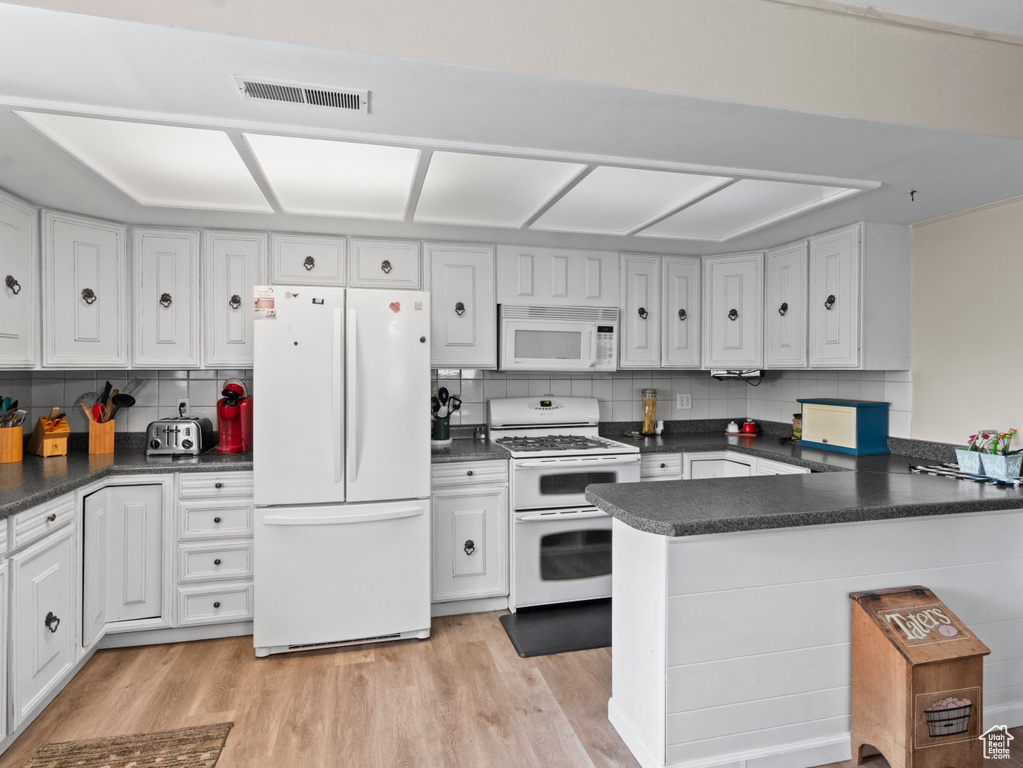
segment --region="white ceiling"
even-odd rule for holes
[[[1023,194],[1023,140],[803,112],[208,33],[0,4],[0,187],[39,204],[137,224],[359,234],[692,253],[722,252],[720,212],[695,176],[713,177],[707,184],[725,183],[717,200],[740,199],[756,225],[777,215],[776,198],[764,199],[748,179],[792,183],[789,209],[822,201],[836,186],[869,190],[729,240],[727,250],[767,247],[858,220],[909,224]],[[174,208],[174,199],[147,206],[80,161],[12,112],[49,112],[183,127],[226,135],[261,192],[277,208],[273,214]],[[299,163],[276,163],[265,146],[295,138],[335,151],[343,143],[397,147],[419,154],[415,170],[396,187],[370,192],[374,200],[416,200],[394,220],[373,219],[358,203],[363,192],[329,177],[309,182],[324,162],[308,156],[301,174],[285,177]],[[234,75],[371,91],[368,114],[240,98]],[[619,204],[602,210],[601,189],[626,190]],[[332,206],[317,212],[306,198],[312,188]],[[498,178],[515,179],[516,192],[493,188]]]

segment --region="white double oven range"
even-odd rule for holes
[[[529,606],[611,597],[611,517],[584,500],[585,486],[596,483],[638,482],[640,478],[639,448],[598,436],[599,409],[595,398],[546,396],[491,399],[488,404],[488,425],[492,442],[510,451],[511,459],[510,611]]]

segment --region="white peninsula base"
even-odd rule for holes
[[[643,533],[616,519],[613,524],[613,669],[609,719],[643,767],[682,766],[689,768],[801,768],[850,759],[850,592],[919,584],[929,587],[992,649],[984,664],[984,727],[1023,725],[1023,509],[680,537]]]

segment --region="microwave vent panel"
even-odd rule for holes
[[[364,90],[338,89],[331,89],[314,86],[298,84],[255,80],[236,76],[234,79],[242,98],[282,102],[368,113],[369,92]]]
[[[545,306],[507,305],[501,307],[502,317],[510,319],[553,320],[605,323],[617,323],[619,318],[619,309],[615,307],[565,306]]]

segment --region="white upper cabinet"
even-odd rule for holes
[[[205,339],[204,362],[208,368],[251,368],[253,364],[253,285],[264,284],[266,272],[267,236],[261,233],[249,233],[206,231],[203,250]]]
[[[564,305],[614,307],[619,304],[619,257],[617,252],[571,250],[517,246],[497,246],[497,300],[499,304],[540,305]]]
[[[364,288],[398,288],[408,290],[419,290],[423,288],[422,254],[419,241],[365,239],[353,238],[349,241],[351,245],[351,287]]]
[[[701,262],[700,258],[665,256],[662,262],[662,313],[664,318],[662,332],[662,368],[698,368],[701,363],[702,320],[701,305]]]
[[[135,228],[133,241],[134,284],[133,365],[138,368],[169,368],[198,367],[200,363],[199,262],[200,235],[198,231],[145,229]]]
[[[124,226],[59,212],[42,211],[42,235],[43,365],[60,368],[126,368],[128,364],[128,285]]]
[[[0,305],[0,367],[34,367],[37,358],[39,316],[37,210],[24,202],[0,192]]]
[[[622,296],[620,321],[621,331],[620,368],[658,368],[661,364],[661,339],[663,316],[661,309],[661,257],[631,254],[623,254],[621,260],[621,274]]]
[[[762,367],[763,361],[763,252],[755,252],[735,255],[705,257],[704,262],[704,322],[703,369],[750,369]]]
[[[809,310],[810,365],[816,367],[848,367],[869,370],[904,370],[909,368],[910,278],[909,229],[905,226],[878,224],[856,224],[809,239]]]
[[[807,364],[807,270],[808,244],[806,240],[770,250],[766,254],[765,317],[765,368],[804,368]]]
[[[344,237],[315,236],[288,234],[272,234],[271,239],[271,281],[275,284],[345,286],[347,269],[347,256],[346,241]]]
[[[431,366],[436,367],[466,367],[495,369],[497,364],[496,340],[495,251],[493,246],[427,243],[424,247],[429,270],[431,298]]]

